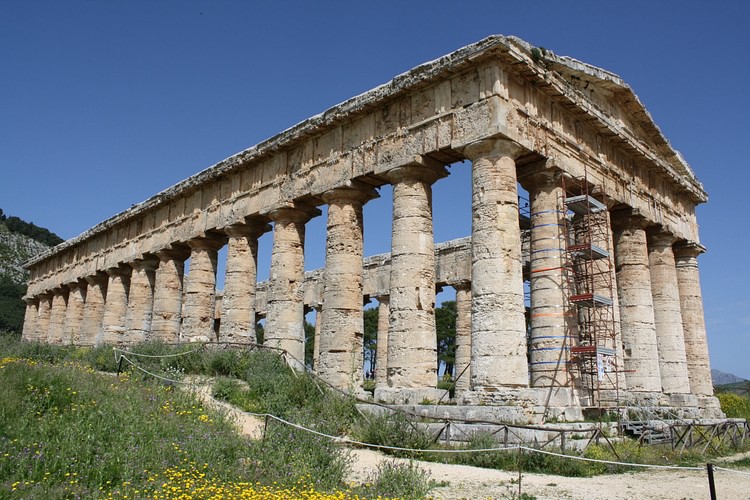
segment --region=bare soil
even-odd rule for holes
[[[578,478],[532,473],[522,473],[519,486],[519,473],[461,465],[413,461],[429,472],[432,479],[442,485],[435,488],[431,494],[435,499],[488,499],[517,498],[519,491],[541,500],[565,499],[582,500],[602,499],[613,500],[646,499],[709,499],[709,486],[706,471],[652,469],[621,474],[603,475],[590,478]],[[210,394],[210,385],[202,384],[195,389],[200,398],[208,405],[226,412],[237,424],[241,432],[251,438],[261,438],[264,423],[262,419],[249,415],[226,403],[215,400]],[[745,468],[743,473],[715,471],[716,494],[719,499],[750,500],[750,469]],[[383,460],[405,462],[410,460],[391,457],[370,449],[351,449],[352,465],[348,481],[358,483],[365,482]],[[725,458],[726,463],[748,457],[750,452]]]

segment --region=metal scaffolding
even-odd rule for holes
[[[619,363],[615,303],[614,269],[612,260],[610,223],[604,191],[598,186],[590,184],[586,177],[579,179],[567,179],[563,177],[564,204],[566,209],[565,226],[565,240],[567,253],[568,299],[576,317],[575,328],[571,325],[570,334],[575,339],[570,348],[570,370],[579,389],[582,406],[600,411],[619,406]]]

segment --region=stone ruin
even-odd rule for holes
[[[314,370],[322,379],[345,392],[360,393],[363,379],[363,303],[376,297],[379,307],[375,400],[395,404],[447,402],[447,392],[438,389],[434,307],[437,287],[450,286],[456,289],[456,386],[450,412],[466,415],[489,412],[514,421],[580,420],[587,410],[640,405],[666,409],[685,417],[721,417],[712,387],[697,260],[702,251],[694,207],[708,198],[687,162],[670,145],[630,87],[616,75],[584,63],[535,48],[515,37],[493,36],[408,71],[385,84],[334,107],[217,164],[103,222],[24,264],[30,272],[23,339],[69,344],[128,344],[154,339],[170,342],[255,342],[256,322],[265,317],[265,345],[285,350],[291,359],[304,360],[304,313],[311,308],[317,309]],[[431,185],[448,174],[446,165],[471,160],[471,237],[434,245]],[[392,253],[363,259],[363,207],[385,183],[393,186]],[[304,274],[305,224],[328,205],[325,269]],[[258,237],[273,230],[270,280],[257,284]],[[225,289],[217,295],[216,276],[218,250],[227,245]],[[529,194],[527,215],[519,204],[519,186]]]

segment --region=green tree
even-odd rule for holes
[[[21,299],[26,291],[26,286],[14,283],[8,276],[0,276],[0,333],[5,332],[20,334],[22,329],[25,311],[25,304]]]
[[[315,329],[314,325],[305,320],[304,324],[305,342],[305,357],[304,361],[305,365],[309,367],[313,367],[314,361],[314,351]]]
[[[374,372],[376,363],[377,334],[378,324],[378,309],[376,308],[365,309],[363,317],[364,323],[364,350],[363,354],[364,360],[364,369]]]
[[[457,313],[455,301],[445,301],[441,305],[435,309],[436,330],[437,336],[438,362],[438,371],[442,363],[445,367],[445,373],[452,375],[455,362],[455,351],[456,321]]]

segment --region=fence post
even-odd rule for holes
[[[709,484],[710,500],[716,500],[716,495],[713,468],[713,464],[709,463],[706,464]]]

